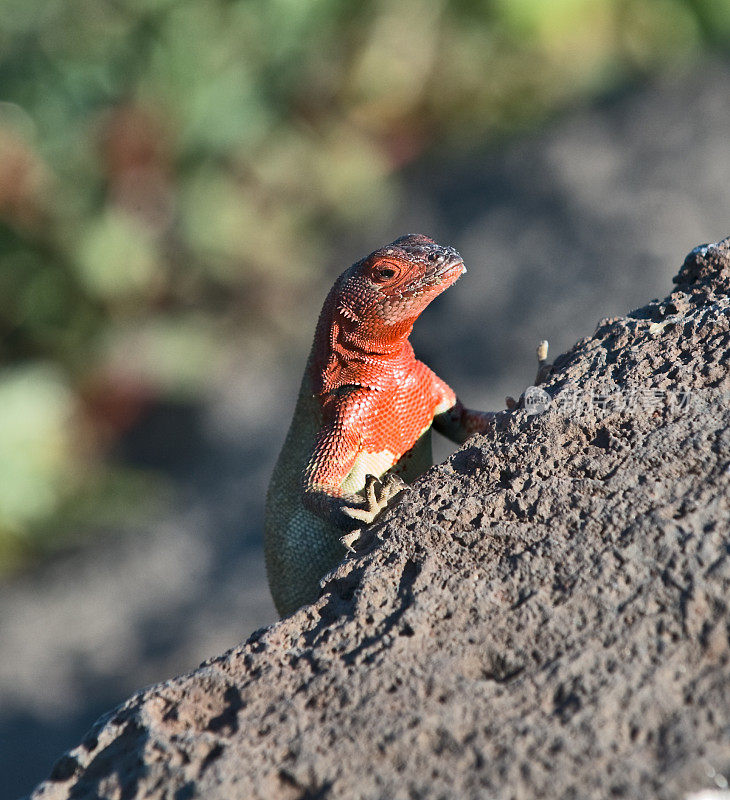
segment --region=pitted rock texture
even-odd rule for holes
[[[32,798],[270,799],[357,798],[680,798],[695,790],[722,787],[730,769],[730,238],[689,254],[671,295],[623,317],[601,321],[595,333],[559,358],[544,388],[551,402],[540,415],[517,410],[496,433],[473,438],[446,463],[429,471],[369,533],[360,551],[324,580],[321,599],[187,675],[144,690],[98,722],[81,744],[58,761],[50,778],[36,789]]]

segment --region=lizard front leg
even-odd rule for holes
[[[387,474],[381,478],[371,474],[366,475],[362,489],[363,495],[342,489],[363,451],[362,441],[359,432],[363,428],[359,423],[359,415],[367,412],[357,398],[350,397],[348,402],[340,403],[332,420],[322,428],[316,442],[314,452],[304,472],[302,501],[305,507],[341,531],[340,541],[346,549],[352,550],[352,545],[359,536],[359,529],[371,523],[406,486],[397,475]]]
[[[435,373],[431,373],[431,382],[435,408],[432,425],[436,431],[457,444],[462,444],[472,435],[476,433],[483,433],[493,428],[497,420],[504,412],[484,412],[466,408],[449,386],[440,378]]]
[[[483,412],[466,408],[457,398],[450,408],[434,417],[433,424],[434,429],[455,443],[462,444],[472,435],[476,433],[484,433],[493,428],[497,420],[504,412]]]

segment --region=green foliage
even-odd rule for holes
[[[32,363],[28,366],[6,368],[0,376],[0,462],[2,466],[2,480],[0,484],[0,517],[6,525],[17,530],[28,523],[43,518],[54,511],[65,488],[64,468],[70,455],[69,426],[73,406],[71,393],[67,383],[57,369],[40,363]]]
[[[654,70],[677,70],[710,46],[724,48],[730,33],[730,6],[723,0],[370,0],[53,0],[4,0],[0,25],[0,562],[5,540],[21,541],[87,488],[106,447],[131,424],[149,398],[199,397],[226,356],[224,350],[251,326],[264,336],[295,328],[301,289],[329,263],[332,233],[376,225],[390,216],[398,197],[398,169],[434,145],[475,146],[536,123],[572,101],[595,95]]]

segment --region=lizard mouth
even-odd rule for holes
[[[442,252],[433,262],[433,268],[427,272],[423,279],[423,285],[430,285],[438,283],[442,283],[450,279],[455,280],[466,272],[466,268],[460,255],[449,248],[450,252]]]
[[[437,271],[436,276],[440,277],[444,277],[453,273],[458,273],[458,276],[465,274],[467,270],[461,257],[457,257],[457,258],[443,266],[440,270]]]
[[[443,248],[429,254],[426,260],[426,270],[422,272],[415,281],[402,288],[400,292],[401,296],[419,296],[425,292],[437,289],[441,292],[451,285],[466,272],[466,268],[460,255],[451,248]]]
[[[461,258],[458,254],[439,263],[434,263],[432,267],[415,282],[401,290],[401,296],[420,296],[425,292],[437,289],[439,293],[449,287],[466,272],[466,268]]]

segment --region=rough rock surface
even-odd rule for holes
[[[58,761],[50,778],[35,790],[33,798],[285,798],[533,798],[680,797],[703,788],[726,788],[730,762],[730,239],[691,252],[669,297],[622,317],[601,321],[595,333],[559,358],[545,387],[551,402],[541,414],[520,410],[494,435],[473,438],[445,464],[433,469],[374,527],[363,547],[325,580],[320,601],[253,635],[246,643],[186,675],[143,691],[100,720],[80,745]]]

